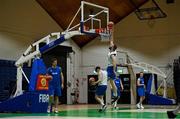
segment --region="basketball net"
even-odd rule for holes
[[[112,31],[113,31],[114,23],[113,22],[109,22],[107,26],[107,29],[101,29],[99,33],[100,37],[101,37],[101,41],[109,41],[111,37]]]

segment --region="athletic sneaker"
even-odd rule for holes
[[[50,105],[49,107],[48,105],[47,113],[48,113],[52,112],[50,111],[51,109]]]
[[[173,111],[167,111],[168,118],[170,119],[174,119],[177,115],[174,114]]]
[[[139,110],[141,107],[139,103],[136,105]]]
[[[103,113],[106,109],[108,107],[105,105],[103,105],[102,109]]]
[[[58,110],[58,108],[55,108],[54,112],[56,113],[60,112]]]

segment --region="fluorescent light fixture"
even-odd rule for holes
[[[117,71],[120,75],[121,73],[122,75],[123,71],[122,69],[118,69]]]
[[[143,73],[144,72],[148,72],[148,70],[144,69]]]

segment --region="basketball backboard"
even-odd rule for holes
[[[87,2],[85,1],[81,1],[81,5],[71,22],[68,27],[66,31],[77,30],[78,27],[78,31],[79,29],[81,33],[86,34],[94,34],[105,35],[109,34],[108,27],[107,29],[107,25],[109,22],[109,9],[106,7],[92,3]],[[80,13],[80,15],[81,17],[78,24],[72,27],[71,26],[74,20]]]

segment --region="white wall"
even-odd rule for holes
[[[25,47],[26,49],[29,43],[30,45],[30,40],[29,38],[25,38],[22,36],[18,35],[5,32],[0,32],[0,58],[3,59],[15,60],[16,59],[19,57],[20,57],[20,56],[25,49]],[[26,39],[26,41],[20,42],[22,41],[19,41],[23,39]]]
[[[21,0],[1,0],[0,3],[0,54],[0,58],[3,59],[11,59],[16,60],[30,44],[34,41],[38,40],[52,32],[61,31],[61,29],[53,19],[47,14],[45,10],[42,9],[38,3],[34,0],[25,0],[27,1]]]
[[[176,26],[180,26],[179,19],[180,21],[180,16],[175,14],[180,10],[179,5],[180,7],[180,1],[176,1],[176,2],[177,3],[168,5],[164,0],[159,0],[158,2],[160,6],[164,11],[167,15],[167,18],[155,20],[155,24],[151,27],[146,23],[149,21],[142,21],[138,20],[134,13],[130,15],[126,18],[116,25],[115,36],[115,40],[119,45],[119,47],[126,49],[134,54],[138,59],[139,60],[143,59],[147,62],[154,64],[165,64],[170,61],[172,61],[172,53],[176,51],[180,45],[179,39],[180,37],[180,28]],[[179,54],[175,54],[173,55],[177,55]]]
[[[79,97],[78,102],[81,103],[86,103],[87,101],[87,84],[85,79],[84,81],[81,75],[82,70],[81,63],[82,65],[82,60],[81,55],[82,57],[81,50],[72,40],[69,40],[62,43],[62,45],[67,46],[73,47],[72,48],[74,52],[75,53],[71,53],[69,58],[68,58],[70,62],[68,71],[70,76],[67,77],[69,77],[68,81],[71,83],[71,87],[69,88],[68,89],[68,96],[69,94],[68,104],[72,104],[72,100],[74,100],[74,96],[73,99],[70,95],[70,93],[74,93],[72,92],[77,88],[79,91]],[[76,82],[77,78],[79,81],[79,87],[76,86]]]

